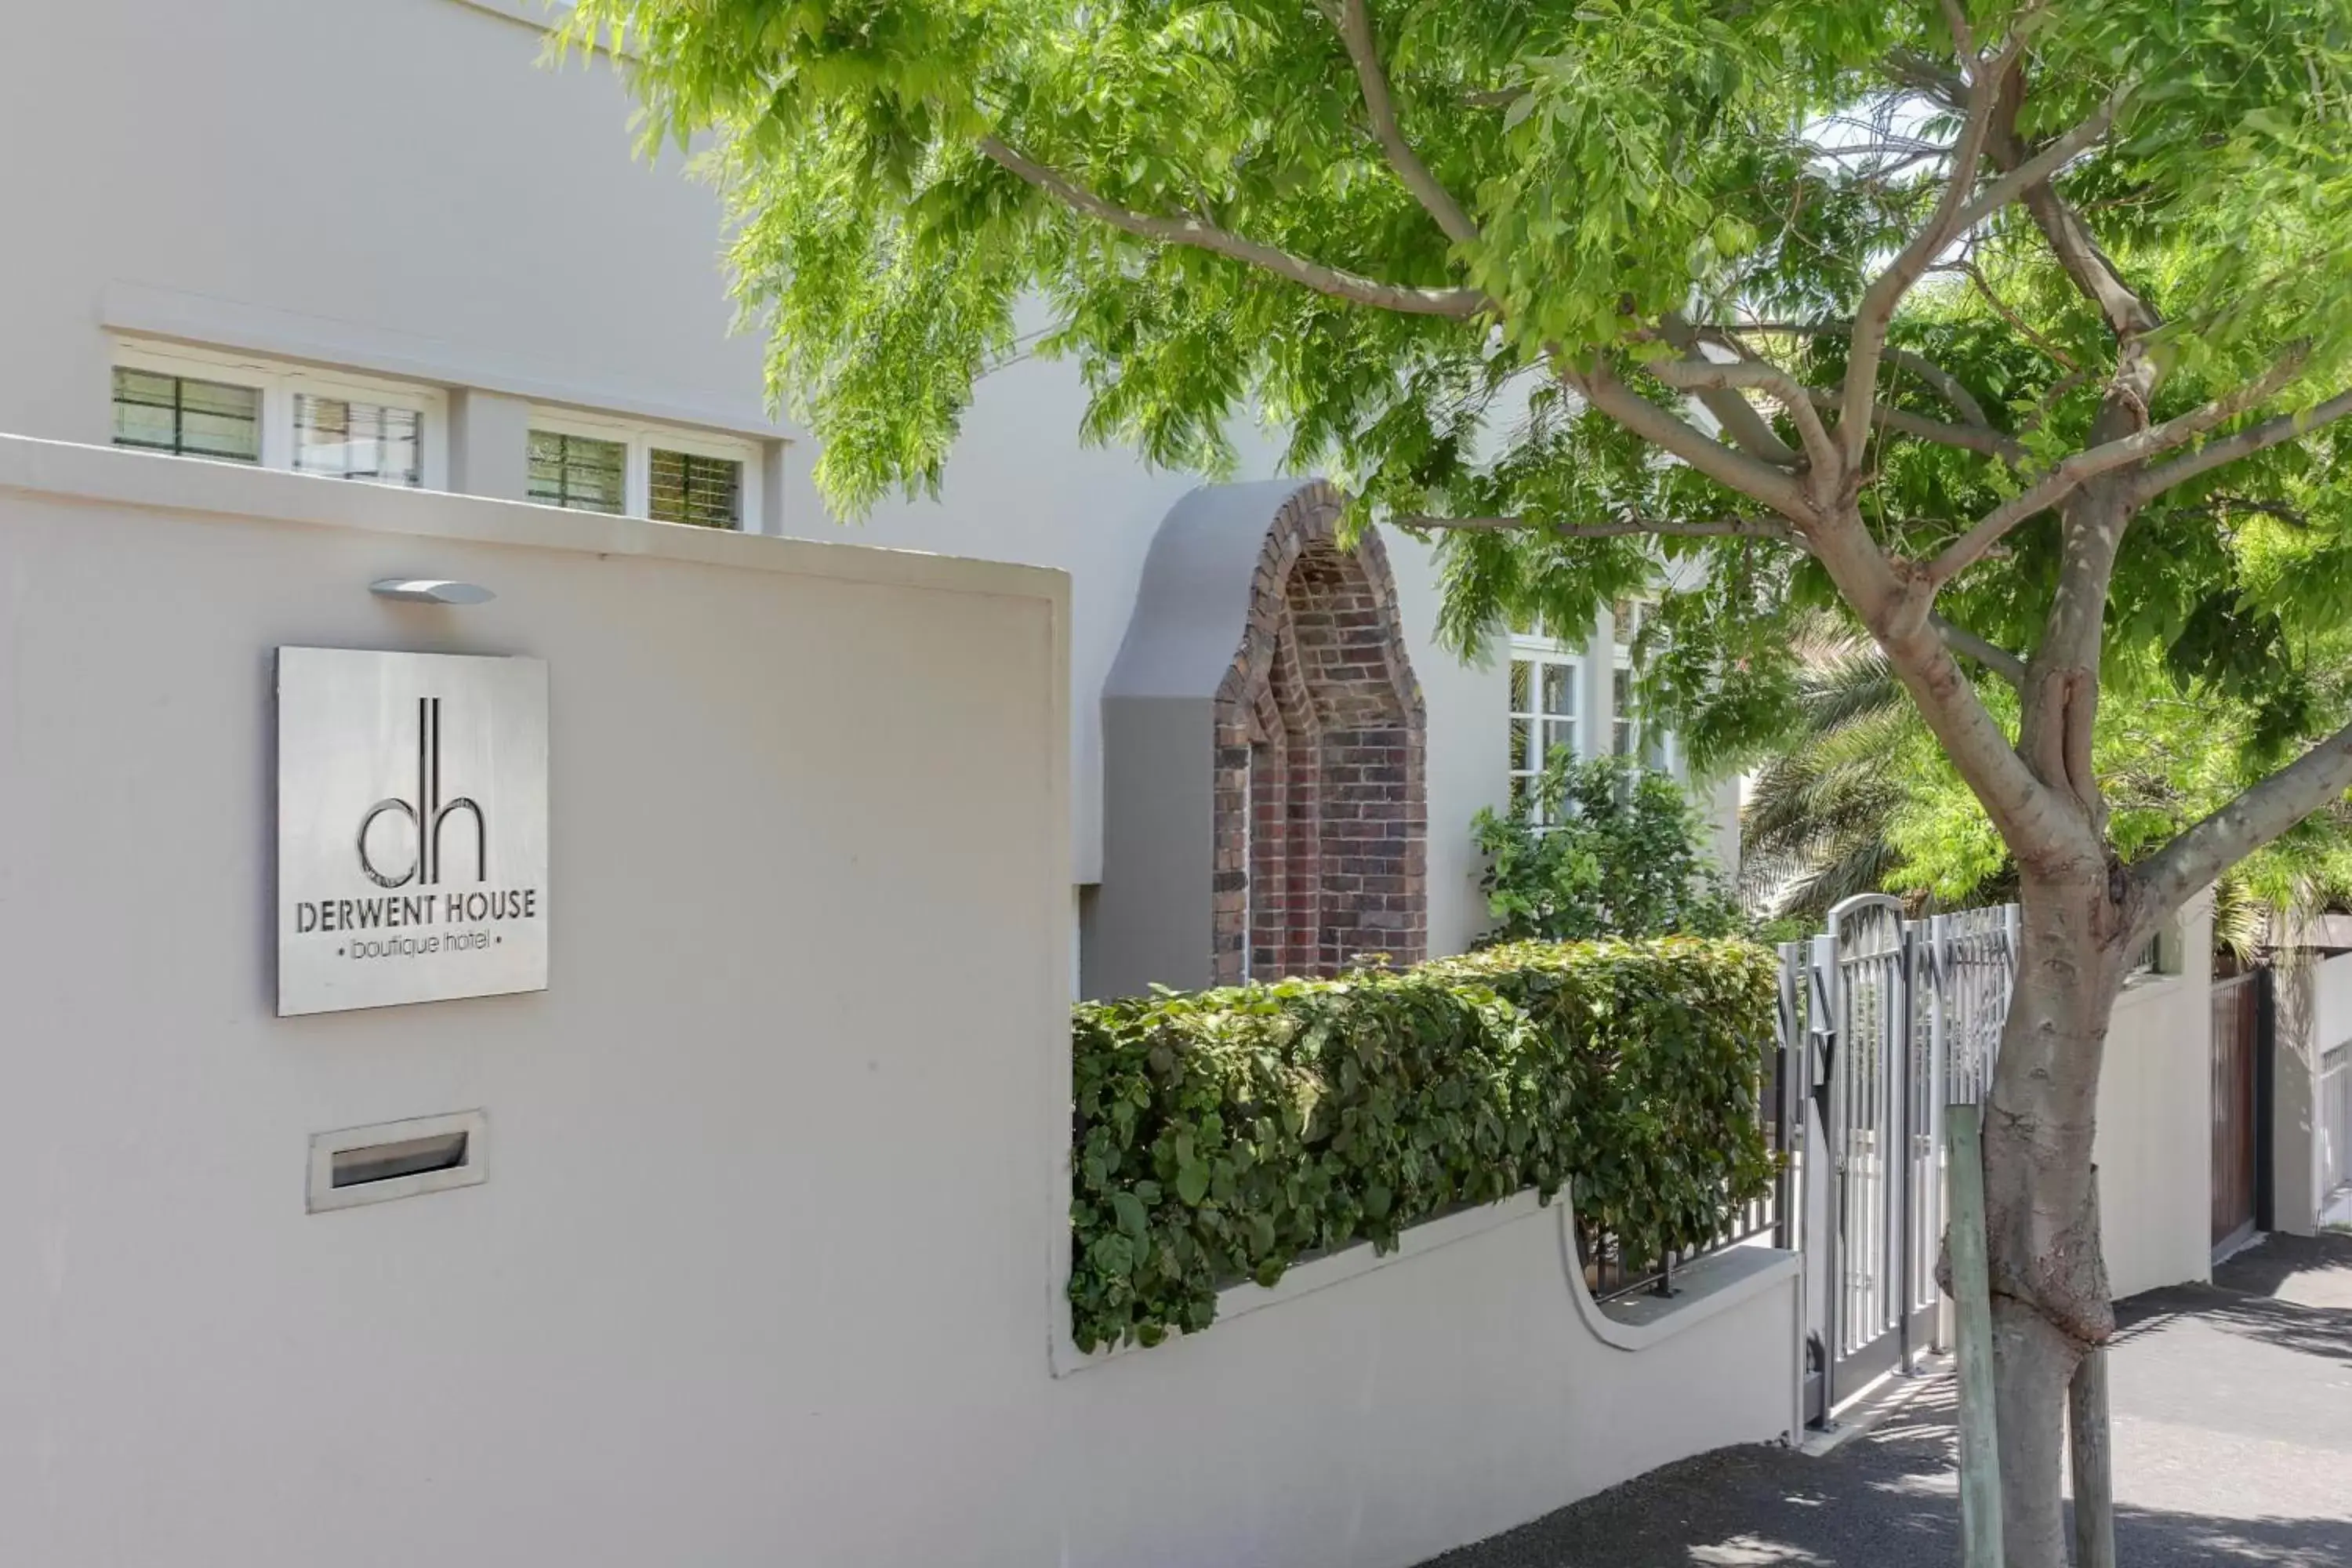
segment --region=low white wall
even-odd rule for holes
[[[1397,1568],[1695,1449],[1778,1434],[1788,1423],[1794,1301],[1785,1280],[1638,1352],[1606,1346],[1579,1319],[1555,1212],[1522,1215],[1161,1347],[1054,1375],[1068,1131],[1067,583],[1056,573],[696,531],[0,437],[0,806],[16,828],[0,860],[0,980],[14,1132],[1,1146],[0,1564],[1213,1564]],[[270,649],[282,643],[536,655],[551,672],[551,987],[546,993],[280,1020],[270,1010]],[[486,1184],[331,1215],[304,1213],[306,1141],[313,1131],[477,1108],[489,1117]],[[384,604],[365,587],[383,575],[453,576],[494,587],[496,603],[456,611]]]
[[[2211,1220],[2210,907],[2201,896],[2180,919],[2178,941],[2164,944],[2180,973],[2144,976],[2126,987],[2113,1015],[2098,1095],[2096,1143],[2104,1253],[2112,1293],[2118,1298],[2210,1275]]]
[[[1406,1568],[1454,1545],[1494,1533],[1673,1459],[1729,1443],[1770,1440],[1790,1426],[1796,1305],[1791,1279],[1637,1352],[1604,1346],[1579,1318],[1565,1265],[1559,1210],[1538,1211],[1318,1291],[1218,1323],[1198,1337],[1112,1358],[1064,1377],[1056,1391],[1074,1403],[1056,1459],[1066,1477],[1052,1524],[1055,1542],[1027,1559],[1127,1568]]]

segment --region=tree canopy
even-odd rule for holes
[[[1790,519],[1824,500],[1859,513],[1876,589],[1902,564],[1963,652],[2031,651],[2053,599],[2063,552],[2050,508],[2128,464],[2143,503],[2112,564],[2106,677],[2252,708],[2266,761],[2337,716],[2298,654],[2352,590],[2337,433],[2352,356],[2352,12],[2344,0],[2121,0],[1974,6],[1783,0],[1475,0],[1440,6],[1351,1],[583,0],[572,36],[615,38],[647,106],[649,138],[703,139],[736,222],[730,254],[746,317],[771,334],[772,386],[820,438],[819,483],[841,511],[937,485],[979,377],[1020,350],[1073,359],[1091,392],[1083,434],[1213,473],[1231,462],[1233,421],[1255,415],[1285,436],[1290,465],[1334,473],[1373,517],[1444,533],[1448,637],[1466,649],[1514,614],[1577,625],[1673,555],[1707,552],[1719,567],[1669,606],[1675,657],[1656,661],[1650,697],[1676,712],[1701,765],[1737,761],[1794,717],[1789,614],[1853,599]],[[2119,331],[2132,340],[2145,420],[2106,431]],[[1049,324],[1024,339],[1020,310],[1034,300]]]

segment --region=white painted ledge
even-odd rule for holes
[[[858,543],[796,540],[566,510],[524,502],[371,484],[233,463],[0,434],[0,492],[302,526],[334,527],[432,541],[503,545],[605,556],[655,558],[735,569],[1047,600],[1066,626],[1070,580],[1061,570],[983,561]],[[430,552],[420,549],[405,575],[436,575]],[[486,566],[455,574],[499,586]],[[368,582],[359,576],[352,590],[364,595]]]
[[[1799,1254],[1768,1246],[1740,1245],[1706,1257],[1675,1270],[1672,1298],[1645,1295],[1619,1299],[1604,1305],[1592,1297],[1575,1261],[1573,1234],[1563,1226],[1563,1246],[1570,1289],[1580,1315],[1596,1338],[1614,1349],[1629,1352],[1643,1351],[1759,1295],[1792,1283],[1800,1268]]]

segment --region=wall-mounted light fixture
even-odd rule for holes
[[[388,578],[371,583],[370,592],[378,597],[399,602],[454,605],[476,605],[491,601],[497,596],[493,591],[474,584],[451,580]]]

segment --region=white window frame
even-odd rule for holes
[[[447,487],[447,395],[442,388],[295,363],[257,355],[118,336],[113,345],[112,366],[250,388],[261,394],[260,458],[257,467],[303,473],[296,468],[295,401],[299,395],[375,405],[418,413],[422,450],[419,489],[445,491]],[[381,480],[349,479],[331,475],[311,475],[348,483],[374,483],[391,489],[412,489]]]
[[[754,533],[761,531],[761,450],[759,443],[686,427],[622,418],[559,406],[533,405],[530,413],[529,430],[621,443],[625,449],[623,515],[648,521],[650,517],[650,453],[656,448],[735,461],[741,466],[738,517],[733,531]]]
[[[1610,754],[1629,756],[1635,763],[1647,767],[1643,753],[1649,740],[1647,724],[1634,706],[1621,713],[1614,672],[1625,672],[1629,689],[1633,684],[1633,638],[1639,636],[1639,619],[1654,607],[1650,600],[1635,599],[1624,602],[1633,616],[1620,616],[1616,605],[1612,605],[1612,678],[1610,687]],[[1655,770],[1670,777],[1680,778],[1679,750],[1675,731],[1662,727],[1655,738],[1660,766]],[[1632,748],[1630,753],[1617,751],[1617,729],[1621,722],[1628,726]],[[1637,623],[1628,629],[1626,620]]]
[[[1522,757],[1512,754],[1506,774],[1506,795],[1513,780],[1539,778],[1552,749],[1543,742],[1543,728],[1559,720],[1543,712],[1543,668],[1549,666],[1566,668],[1575,710],[1568,718],[1570,752],[1580,760],[1587,754],[1585,723],[1590,697],[1584,687],[1584,651],[1559,639],[1541,635],[1540,628],[1532,633],[1512,632],[1506,664],[1507,743],[1511,721],[1527,718],[1533,727],[1539,752],[1533,768],[1525,765]],[[1530,711],[1524,712],[1509,703],[1508,681],[1509,665],[1526,662],[1533,667],[1529,689]]]

